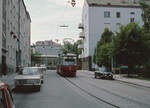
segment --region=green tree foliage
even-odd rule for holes
[[[82,50],[77,47],[83,42],[81,40],[77,40],[76,42],[72,43],[68,41],[66,41],[62,44],[64,44],[61,49],[62,52],[65,53],[73,53],[77,55],[77,58],[79,54],[80,56],[81,52],[81,51]]]
[[[150,33],[150,5],[147,4],[143,1],[141,1],[140,4],[142,8],[143,12],[142,14],[142,18],[144,23],[144,28],[146,32]]]
[[[100,39],[97,44],[97,48],[96,46],[94,54],[94,59],[93,59],[95,64],[96,62],[97,64],[97,65],[101,66],[101,65],[105,66],[109,71],[111,67],[111,57],[112,53],[111,55],[112,50],[112,46],[111,42],[112,42],[113,33],[114,32],[110,31],[107,27],[102,34],[101,38]]]
[[[150,10],[150,5],[149,5],[145,2],[141,0],[140,4],[142,8],[143,12],[142,14],[142,18],[144,23],[143,29],[143,33],[147,38],[147,40],[150,41]],[[149,62],[148,61],[144,67],[144,68],[143,72],[145,77],[150,77],[150,73],[149,69],[150,65],[150,59]],[[149,45],[150,45],[150,42],[149,41]]]
[[[113,32],[111,31],[107,28],[105,28],[104,32],[103,32],[99,42],[97,43],[100,45],[104,45],[104,44],[112,42]]]
[[[135,23],[131,23],[125,26],[121,26],[120,28],[120,32],[116,33],[116,36],[114,36],[113,43],[113,55],[116,56],[119,62],[119,64],[126,65],[128,66],[129,73],[131,73],[135,70],[133,69],[138,66],[139,67],[144,65],[147,61],[149,57],[150,53],[149,47],[149,43],[141,28],[136,24]]]
[[[63,46],[61,47],[61,51],[64,53],[72,53],[73,45],[71,42],[67,41],[65,41],[64,43],[63,41]]]
[[[77,40],[73,45],[72,52],[74,52],[77,56],[78,57],[82,52],[83,51],[79,48],[78,47],[81,43],[82,45],[82,40]]]
[[[102,45],[98,48],[97,61],[98,59],[98,65],[102,65],[106,67],[108,71],[109,70],[110,72],[111,68],[111,61],[112,55],[111,57],[112,53],[112,44],[111,43],[107,43]]]

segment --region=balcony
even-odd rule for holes
[[[80,29],[84,29],[84,27],[83,23],[79,23],[78,28]]]
[[[85,38],[84,33],[82,32],[79,33],[79,38]]]

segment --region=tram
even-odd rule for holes
[[[77,66],[77,62],[76,58],[77,58],[75,54],[69,53],[65,54],[59,54],[58,57],[57,66],[56,70],[59,75],[66,77],[75,77],[76,76]]]

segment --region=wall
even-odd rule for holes
[[[21,57],[21,64],[24,68],[25,67],[29,66],[31,61],[30,58],[30,24],[31,22],[29,14],[26,9],[26,7],[23,0],[21,0],[20,5],[20,41]]]
[[[7,11],[6,15],[7,13],[6,20],[6,43],[7,49],[8,51],[6,55],[7,55],[6,59],[7,67],[8,68],[7,70],[8,74],[10,72],[15,72],[16,70],[16,53],[18,46],[17,40],[18,36],[18,11],[19,13],[18,8],[19,10],[18,5],[18,0],[7,0],[6,7],[7,5]],[[13,34],[10,33],[13,32]],[[15,36],[17,37],[14,37]]]
[[[21,37],[20,41],[21,40],[23,44],[20,44],[21,46],[23,45],[22,49],[23,54],[25,54],[24,59],[25,60],[22,66],[24,66],[24,64],[29,64],[27,63],[31,61],[27,58],[30,58],[29,52],[30,44],[29,45],[30,37],[29,33],[30,31],[30,22],[28,17],[27,17],[25,5],[21,5],[22,7],[20,8],[21,16],[22,17],[24,17],[20,20],[25,22],[22,22],[22,26],[21,27],[19,25],[19,1],[21,1],[20,3],[24,4],[23,3],[23,0],[5,0],[3,1],[6,1],[6,45],[7,53],[4,54],[6,54],[6,58],[7,72],[8,73],[16,72],[16,68],[17,64],[16,64],[18,61],[17,56],[18,58],[17,52],[19,52],[19,27],[20,27],[21,33],[23,35],[28,36],[28,38]],[[2,21],[2,2],[3,0],[0,0],[0,33],[0,63],[1,65],[2,51],[1,53],[2,41],[2,23],[1,25]]]
[[[142,25],[143,23],[141,17],[142,10],[139,8],[116,7],[102,7],[94,6],[90,6],[89,9],[89,36],[88,34],[89,40],[89,56],[93,56],[94,52],[94,50],[96,47],[97,42],[100,38],[102,33],[104,32],[105,24],[106,23],[110,23],[110,27],[108,28],[114,32],[118,31],[119,29],[116,24],[119,23],[123,25],[125,25],[129,23],[130,23],[130,18],[133,17],[135,18],[135,22],[139,23],[139,25]],[[110,11],[110,16],[112,17],[108,18],[104,18],[104,11]],[[120,18],[116,18],[116,12],[120,12],[121,13],[121,17]],[[135,12],[135,15],[131,15],[130,12]]]
[[[61,47],[57,47],[45,46],[36,46],[35,48],[35,52],[36,51],[43,55],[58,55],[60,51]]]
[[[89,8],[87,3],[85,0],[82,14],[82,22],[84,26],[84,29],[82,31],[84,34],[85,38],[83,40],[84,48],[82,52],[82,57],[88,57],[89,55]]]

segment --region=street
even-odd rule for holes
[[[31,92],[27,93],[21,92],[16,92],[13,94],[16,105],[16,108],[150,108],[150,89],[148,88],[143,87],[129,84],[114,80],[109,80],[95,79],[93,73],[89,73],[88,71],[79,71],[76,78],[65,78],[58,75],[55,70],[49,70],[45,72],[44,83],[41,88],[41,91],[37,92]]]

